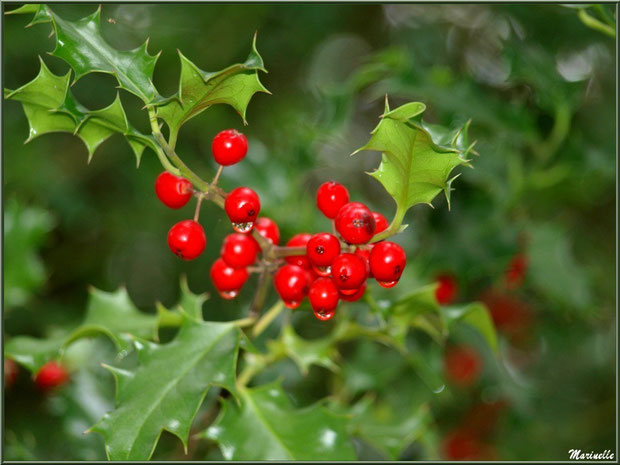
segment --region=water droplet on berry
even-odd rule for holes
[[[386,288],[391,288],[395,286],[398,282],[398,280],[394,280],[396,281],[378,281],[378,284],[383,287]]]
[[[314,270],[316,274],[322,277],[326,277],[330,275],[331,273],[331,266],[322,267],[314,266],[313,265],[313,270]]]
[[[239,290],[234,290],[232,291],[218,291],[219,295],[223,298],[227,300],[229,300],[233,299],[239,294]]]
[[[299,307],[301,303],[301,301],[284,301],[285,306],[289,308],[290,309],[295,309]]]
[[[351,295],[355,294],[358,290],[359,289],[339,289],[339,292],[344,295]]]
[[[326,321],[330,319],[334,316],[335,312],[335,309],[331,309],[333,310],[328,310],[314,311],[314,314],[316,318],[322,321]]]
[[[232,226],[235,231],[239,233],[246,233],[250,232],[253,228],[255,223],[251,222],[247,222],[245,223],[232,223]]]

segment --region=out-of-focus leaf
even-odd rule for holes
[[[47,5],[41,4],[25,4],[20,7],[9,11],[5,13],[6,15],[19,14],[34,14],[33,18],[29,24],[26,27],[34,26],[35,24],[51,22],[51,13]]]
[[[394,408],[388,403],[376,401],[370,396],[366,396],[351,408],[351,427],[354,434],[359,436],[364,440],[386,455],[389,460],[398,460],[408,445],[417,440],[428,430],[432,421],[429,406],[425,404],[419,405],[412,403],[409,410],[401,411]]]
[[[335,414],[323,406],[317,404],[301,409],[295,409],[279,382],[253,388],[239,390],[241,405],[237,406],[233,400],[228,399],[223,402],[221,414],[213,425],[206,430],[203,436],[217,441],[225,458],[229,460],[317,460],[338,461],[355,460],[355,452],[347,434],[347,418]]]
[[[462,306],[441,307],[441,311],[448,331],[450,331],[453,325],[459,322],[467,324],[477,330],[482,336],[492,350],[496,352],[498,349],[496,330],[493,321],[489,312],[485,305],[479,302],[475,302]]]
[[[267,345],[271,346],[278,344],[282,344],[282,350],[296,363],[303,374],[306,375],[311,365],[322,366],[336,372],[338,367],[334,360],[336,353],[336,349],[331,339],[327,338],[311,340],[304,339],[297,335],[291,325],[287,325],[282,329],[281,340],[269,341]]]
[[[258,70],[266,72],[263,61],[256,48],[256,34],[253,41],[251,51],[245,62],[229,66],[223,70],[216,72],[206,72],[200,69],[179,51],[181,70],[179,89],[174,99],[157,108],[158,116],[164,120],[168,125],[172,134],[176,134],[185,122],[215,104],[227,104],[233,107],[242,117],[245,123],[245,116],[248,103],[256,92],[264,92],[269,93],[261,83],[258,77]]]
[[[382,151],[382,161],[378,169],[370,174],[381,183],[396,202],[398,211],[403,215],[411,207],[420,203],[429,204],[440,192],[444,192],[449,206],[451,185],[455,177],[449,178],[453,169],[460,165],[470,166],[466,157],[470,147],[463,148],[463,143],[458,140],[464,133],[465,126],[454,133],[450,142],[439,137],[439,141],[434,140],[433,135],[419,117],[426,108],[424,104],[417,102],[408,103],[390,111],[386,97],[385,111],[378,126],[372,131],[372,136],[368,143],[354,153],[364,150]],[[449,142],[441,146],[439,142]]]
[[[79,137],[85,144],[88,151],[90,161],[97,148],[115,132],[125,136],[139,163],[140,159],[145,147],[154,147],[154,142],[151,138],[140,133],[129,124],[119,96],[109,106],[99,110],[90,111],[75,100],[69,89],[70,72],[63,76],[56,76],[47,67],[41,58],[39,73],[32,81],[13,91],[5,90],[5,98],[21,101],[30,127],[28,142],[41,135],[53,132],[69,132]]]
[[[530,262],[528,274],[529,280],[534,287],[554,301],[568,308],[572,308],[579,311],[584,311],[591,302],[591,294],[587,275],[575,258],[567,235],[558,228],[549,224],[545,225],[532,225],[529,230],[530,240],[528,257]]]
[[[79,339],[105,335],[114,343],[121,356],[126,355],[130,348],[129,335],[145,339],[157,339],[159,328],[165,326],[178,326],[183,319],[178,310],[168,310],[160,306],[157,314],[140,312],[130,300],[125,288],[121,288],[114,292],[106,292],[91,287],[85,317],[81,325],[64,335],[39,339],[27,336],[19,336],[9,339],[5,346],[5,355],[23,365],[32,372],[36,372],[45,362],[62,356],[66,348]],[[198,306],[207,297],[193,294],[182,280],[181,289],[181,298],[179,307],[193,319],[202,320],[202,315],[197,313]]]
[[[36,251],[44,242],[54,223],[51,214],[42,209],[30,207],[24,207],[16,201],[11,201],[6,207],[4,214],[4,238],[5,242],[4,253],[4,305],[7,310],[26,303],[32,294],[36,292],[45,282],[45,269]]]
[[[171,343],[160,345],[134,337],[134,343],[138,352],[140,364],[136,371],[131,372],[113,367],[107,367],[114,376],[117,384],[116,409],[104,416],[91,430],[103,434],[106,440],[106,452],[110,460],[145,460],[151,457],[161,432],[165,429],[180,438],[186,448],[191,423],[210,386],[217,385],[235,393],[235,371],[239,341],[239,329],[228,323],[201,322],[184,314],[185,318],[178,335]]]

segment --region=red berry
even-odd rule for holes
[[[186,205],[192,197],[192,186],[191,182],[184,178],[172,174],[164,170],[156,179],[155,186],[156,195],[162,203],[170,208],[177,209]]]
[[[328,320],[334,315],[339,299],[338,289],[331,278],[318,278],[310,287],[308,296],[315,315],[318,318],[322,320]]]
[[[524,279],[528,264],[527,257],[523,254],[518,254],[513,257],[508,266],[505,272],[505,279],[507,287],[511,289],[516,289],[520,287]]]
[[[360,256],[349,253],[342,253],[333,260],[331,270],[331,274],[334,281],[339,290],[353,295],[353,292],[346,292],[356,290],[364,283],[367,277],[366,263]]]
[[[35,376],[35,383],[38,388],[43,391],[48,391],[61,386],[69,380],[69,375],[65,368],[56,361],[49,361],[41,367]]]
[[[357,247],[354,253],[364,259],[367,269],[367,274],[369,278],[373,277],[372,271],[371,271],[369,262],[370,256],[371,251],[374,246],[374,244],[369,244],[371,245],[367,245],[363,247],[365,248]]]
[[[464,387],[471,385],[478,377],[481,371],[482,363],[477,351],[471,347],[463,346],[457,346],[447,350],[444,356],[444,369],[448,380],[457,385]]]
[[[372,215],[375,221],[376,227],[374,233],[375,234],[377,234],[387,229],[389,225],[388,221],[385,217],[385,216],[377,212],[372,212]]]
[[[482,460],[483,445],[481,444],[479,439],[472,433],[463,429],[460,429],[449,434],[443,441],[442,447],[444,457],[449,460]]]
[[[212,151],[215,161],[219,164],[225,166],[236,164],[244,158],[248,149],[248,143],[245,135],[233,129],[229,129],[219,132],[214,138],[212,144]]]
[[[320,211],[329,219],[334,219],[342,206],[349,202],[349,195],[348,191],[344,186],[333,181],[329,181],[322,184],[317,191],[317,205]]]
[[[458,290],[458,286],[456,281],[451,275],[447,274],[442,274],[436,277],[437,286],[435,290],[435,295],[437,300],[439,304],[444,305],[449,304],[455,300]]]
[[[267,217],[260,217],[255,222],[254,226],[259,233],[264,237],[271,241],[274,245],[278,245],[280,240],[280,234],[279,229],[277,225],[274,221]]]
[[[260,200],[258,196],[252,189],[245,187],[238,187],[232,191],[226,196],[225,203],[225,210],[231,222],[238,232],[250,232],[257,217],[260,211]]]
[[[517,343],[526,342],[528,337],[532,335],[531,328],[533,321],[533,313],[529,305],[514,295],[498,292],[493,290],[489,290],[480,296],[480,299],[490,311],[495,326],[497,330],[507,335],[513,342]]]
[[[235,298],[249,277],[248,271],[244,268],[234,268],[229,266],[222,258],[218,258],[212,265],[210,271],[210,275],[214,285],[222,297],[228,299]]]
[[[13,385],[16,381],[18,377],[19,371],[19,367],[12,359],[4,358],[4,384],[6,388],[8,388]]]
[[[341,207],[335,218],[335,226],[337,231],[347,243],[354,244],[365,244],[373,237],[376,226],[375,221],[369,209],[363,204],[356,202],[350,202]]]
[[[401,246],[395,243],[386,241],[377,243],[373,248],[370,254],[369,262],[372,273],[376,280],[385,287],[392,287],[399,280],[406,265],[406,255]]]
[[[302,233],[294,236],[287,242],[286,247],[305,247],[312,236],[311,234],[307,233]],[[299,255],[284,257],[287,263],[296,265],[301,267],[305,269],[310,269],[311,267],[310,262],[305,254]]]
[[[364,283],[360,288],[356,289],[354,293],[352,294],[344,294],[340,291],[340,297],[341,299],[349,302],[353,302],[357,301],[362,298],[365,292],[366,288],[366,283]]]
[[[204,251],[206,244],[206,236],[204,230],[200,224],[192,220],[184,220],[174,225],[170,230],[168,234],[168,244],[171,251],[184,260],[191,260],[196,258]]]
[[[329,267],[336,256],[340,255],[340,241],[334,235],[327,233],[317,233],[308,242],[306,247],[308,259],[313,266],[320,269]]]
[[[305,269],[295,265],[287,264],[280,268],[274,275],[274,285],[281,298],[289,308],[297,308],[307,293],[309,285]]]
[[[256,260],[259,250],[256,241],[251,237],[244,234],[234,233],[227,236],[224,240],[222,245],[221,254],[226,264],[234,268],[244,268],[253,264]]]

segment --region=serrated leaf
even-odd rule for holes
[[[376,401],[367,395],[351,408],[351,421],[354,432],[367,442],[386,455],[389,460],[399,460],[406,447],[423,435],[432,422],[429,406],[425,404],[419,405],[412,405],[409,410],[399,411],[387,403]]]
[[[378,126],[373,130],[371,138],[366,145],[354,152],[369,150],[382,152],[382,160],[380,166],[370,175],[379,181],[396,202],[398,210],[402,215],[411,207],[421,203],[430,204],[440,192],[444,191],[449,207],[451,182],[450,175],[453,169],[460,165],[469,166],[468,160],[464,157],[467,153],[467,149],[463,149],[462,130],[449,134],[451,137],[448,143],[446,133],[441,137],[434,137],[427,124],[422,121],[420,116],[425,108],[424,104],[416,102],[408,103],[390,111],[386,97],[385,111]]]
[[[106,292],[91,287],[85,317],[82,323],[75,329],[63,335],[40,339],[26,336],[13,337],[5,344],[5,354],[35,373],[47,361],[61,357],[66,348],[79,339],[103,335],[109,338],[114,344],[121,357],[127,354],[131,346],[130,333],[134,338],[157,339],[159,328],[165,326],[179,326],[183,320],[180,310],[168,310],[159,306],[157,314],[141,312],[131,301],[125,288],[121,288],[114,292]],[[194,295],[182,280],[180,301],[178,306],[184,314],[198,321],[203,318],[197,314],[198,305],[202,305],[206,297],[202,295]]]
[[[452,326],[458,322],[464,323],[476,329],[483,337],[489,346],[493,351],[497,351],[498,347],[496,330],[491,316],[485,305],[479,302],[476,302],[461,306],[441,307],[441,311],[449,332]]]
[[[42,246],[54,223],[53,219],[50,213],[43,209],[23,206],[13,199],[6,207],[4,214],[4,226],[3,230],[5,243],[4,254],[4,305],[6,310],[25,304],[33,294],[44,284],[46,275],[44,266],[37,253],[38,248]]]
[[[157,112],[158,116],[166,122],[172,134],[176,134],[181,126],[188,120],[215,104],[227,104],[233,107],[242,117],[245,123],[246,108],[253,95],[257,92],[268,92],[259,80],[258,71],[265,71],[263,61],[256,48],[256,37],[255,35],[250,54],[245,62],[233,65],[217,72],[206,72],[200,69],[179,51],[181,70],[179,89],[174,99],[158,107]]]
[[[58,357],[60,349],[66,339],[65,335],[45,339],[41,339],[28,336],[20,336],[14,337],[8,340],[5,345],[4,352],[5,356],[12,359],[21,365],[27,368],[30,372],[35,373],[47,362]]]
[[[336,348],[332,340],[328,338],[309,340],[299,337],[290,324],[288,324],[282,329],[281,340],[277,341],[268,341],[268,347],[277,344],[282,344],[282,349],[298,366],[302,374],[306,375],[311,365],[322,366],[335,372],[338,371],[338,366],[333,360],[337,353]]]
[[[159,345],[151,343],[143,344],[138,339],[140,365],[134,373],[113,368],[112,372],[117,382],[117,404],[115,410],[107,414],[90,430],[103,434],[106,440],[106,452],[110,460],[145,460],[151,457],[162,430],[166,430],[179,437],[186,447],[191,424],[210,386],[217,385],[235,393],[235,371],[239,340],[239,329],[228,323],[201,322],[186,316],[176,339],[167,344]]]
[[[103,109],[91,111],[77,102],[69,90],[70,72],[63,76],[56,76],[47,67],[40,58],[40,72],[32,81],[13,91],[5,90],[5,98],[21,101],[30,127],[28,142],[41,135],[53,132],[69,132],[79,137],[86,145],[90,161],[97,148],[115,132],[125,136],[139,163],[144,148],[148,146],[154,149],[155,143],[153,139],[138,132],[128,121],[118,93],[113,103]]]
[[[26,27],[29,27],[41,23],[51,22],[51,16],[50,11],[47,5],[41,4],[25,4],[25,5],[5,13],[6,15],[21,14],[33,14],[33,17],[31,21]]]
[[[128,51],[120,51],[115,49],[106,42],[102,35],[100,23],[101,7],[88,16],[75,21],[69,21],[50,11],[52,22],[56,36],[56,47],[51,54],[64,60],[71,66],[75,73],[75,81],[87,74],[93,72],[100,72],[113,74],[118,80],[120,87],[136,95],[146,104],[164,100],[157,92],[152,82],[154,68],[159,55],[149,55],[147,50],[148,40],[138,48]]]
[[[217,441],[226,460],[320,460],[324,461],[355,460],[355,452],[347,436],[347,417],[336,415],[325,407],[317,404],[301,409],[295,409],[279,382],[275,382],[254,388],[245,388],[239,391],[241,405],[237,406],[234,401],[227,399],[223,401],[221,414],[213,425],[204,432],[203,436]]]
[[[404,339],[407,327],[415,327],[425,331],[438,342],[443,343],[455,324],[460,322],[470,325],[482,335],[492,350],[497,351],[497,337],[495,327],[489,312],[485,305],[479,302],[458,306],[445,307],[438,304],[435,295],[436,284],[431,284],[418,289],[394,303],[388,312],[392,315],[389,320],[388,331],[392,334],[398,334],[400,339]]]

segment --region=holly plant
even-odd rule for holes
[[[208,246],[208,222],[200,219],[201,207],[208,201],[223,209],[232,230],[222,243],[220,257],[210,267],[210,278],[222,299],[235,299],[249,280],[257,279],[255,294],[245,318],[224,322],[204,321],[202,312],[207,296],[194,294],[182,279],[180,301],[173,309],[158,305],[156,314],[139,311],[123,288],[111,293],[92,288],[84,321],[71,331],[43,339],[21,336],[8,339],[4,356],[33,373],[36,384],[46,392],[72,381],[65,354],[77,340],[105,335],[113,342],[118,358],[105,366],[116,382],[115,407],[86,431],[103,434],[106,454],[112,460],[143,460],[151,457],[164,430],[180,438],[187,451],[189,437],[217,443],[224,458],[234,460],[355,460],[354,440],[366,439],[391,458],[396,458],[429,427],[429,406],[421,405],[403,424],[384,427],[366,422],[378,405],[372,398],[336,397],[302,408],[292,401],[282,381],[258,382],[262,374],[280,360],[291,359],[304,375],[313,365],[328,368],[334,387],[346,377],[339,348],[351,340],[368,340],[392,348],[437,393],[444,382],[436,379],[421,354],[407,342],[413,328],[427,333],[441,345],[459,322],[474,328],[496,349],[495,330],[486,308],[480,303],[456,306],[441,305],[433,283],[397,299],[376,301],[372,296],[376,289],[396,287],[407,265],[407,253],[394,239],[405,231],[404,216],[416,204],[430,204],[442,192],[449,208],[455,168],[469,167],[474,145],[467,142],[468,123],[453,130],[428,124],[422,118],[426,105],[415,101],[392,108],[386,95],[384,110],[367,143],[354,153],[373,151],[382,153],[381,163],[370,175],[381,183],[396,205],[392,221],[350,196],[346,186],[327,178],[315,194],[318,209],[332,224],[330,231],[300,232],[282,245],[276,220],[261,215],[261,198],[250,186],[240,186],[227,193],[217,184],[226,167],[239,163],[248,155],[248,140],[239,130],[222,128],[210,144],[217,170],[208,180],[188,166],[176,147],[182,125],[217,103],[232,107],[246,124],[246,107],[256,93],[270,93],[260,81],[266,70],[254,36],[247,59],[216,72],[204,71],[179,51],[180,71],[178,91],[172,96],[161,96],[152,79],[159,54],[150,54],[148,42],[129,52],[115,49],[101,36],[101,8],[76,22],[63,18],[46,5],[27,4],[6,14],[31,14],[31,25],[50,24],[57,43],[51,55],[65,61],[72,70],[56,76],[41,57],[38,76],[17,89],[5,89],[5,99],[21,102],[30,128],[27,141],[52,132],[69,132],[84,141],[90,161],[104,141],[117,133],[124,137],[138,162],[152,151],[164,169],[154,182],[156,195],[166,207],[179,210],[193,201],[194,216],[183,215],[168,231],[167,244],[173,254],[186,261],[198,259]],[[89,73],[110,73],[118,83],[118,89],[140,100],[150,123],[150,134],[141,133],[129,120],[119,95],[105,108],[91,110],[76,99],[70,85]],[[319,321],[332,327],[326,338],[303,339],[293,327],[287,314],[311,310]],[[220,395],[210,422],[197,431],[191,426],[209,391]],[[167,327],[177,333],[168,343],[159,342],[160,332]],[[281,323],[267,340],[258,337],[277,321]],[[355,301],[363,303],[364,314],[349,311]],[[136,354],[137,366],[127,367],[124,361]],[[279,298],[273,304],[272,284]]]

